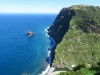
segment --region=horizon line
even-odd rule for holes
[[[59,14],[57,13],[0,13],[1,14]]]
[[[48,13],[50,12],[45,13],[44,11],[44,13],[42,12],[43,13],[37,12],[33,13],[35,12],[32,13],[28,12],[0,12],[0,14],[59,14],[59,12],[52,12]]]

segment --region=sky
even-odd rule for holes
[[[0,0],[0,13],[59,13],[59,12],[62,8],[71,6],[72,5],[76,5],[80,4],[89,5],[100,6],[100,0]]]

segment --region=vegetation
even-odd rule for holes
[[[87,67],[85,68],[81,68],[80,70],[63,73],[58,74],[61,75],[94,75],[96,72],[96,70],[92,70],[88,69],[92,67],[93,66],[97,65],[98,64],[96,63],[100,61],[100,16],[99,18],[100,14],[100,9],[99,7],[89,6],[79,5],[77,6],[73,6],[69,8],[64,8],[64,10],[68,9],[73,10],[75,14],[74,15],[71,19],[69,23],[69,28],[68,30],[64,35],[61,42],[59,43],[58,44],[55,50],[55,58],[53,64],[54,67],[61,68],[65,68],[65,67],[69,68],[73,65],[79,66],[77,65],[82,64],[83,64]],[[68,12],[68,13],[65,14],[72,14]],[[64,17],[66,17],[65,15]]]
[[[96,73],[95,70],[90,70],[83,68],[81,70],[75,71],[64,72],[63,74],[63,72],[57,75],[94,75]]]
[[[96,63],[98,64],[96,66],[92,66],[91,68],[84,67],[86,66],[83,67],[83,65],[77,67],[75,70],[66,72],[62,72],[59,74],[57,75],[100,75],[100,63]]]

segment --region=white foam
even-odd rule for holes
[[[45,30],[47,38],[48,37],[51,37],[48,35],[48,31],[49,27],[48,26]]]
[[[49,56],[51,52],[52,51],[48,51],[48,58]]]
[[[48,37],[50,37],[47,32],[46,35]]]
[[[38,75],[46,75],[50,68],[50,67],[49,63],[47,67],[45,70],[46,71],[41,72],[43,73]]]
[[[49,27],[48,26],[45,30],[48,34],[48,31]]]
[[[48,31],[49,27],[48,26],[45,30],[46,34],[46,36],[52,38],[50,39],[54,42],[54,46],[53,44],[50,48],[50,50],[49,49],[48,52],[48,58],[50,55],[51,51],[50,51],[51,49],[52,51],[52,49],[56,44],[55,40],[50,36],[48,35]],[[40,74],[38,75],[46,75],[50,69],[50,64],[48,64],[47,68]]]
[[[48,32],[47,28],[46,30],[45,28],[45,32]]]

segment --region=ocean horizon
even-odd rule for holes
[[[49,27],[51,25],[55,19],[57,14],[0,14],[0,75],[33,75],[37,75],[42,73],[46,68],[48,64],[46,61],[46,59],[48,55],[48,48],[50,48],[51,41],[46,35],[45,28]],[[34,32],[34,36],[30,37],[26,37],[28,36],[26,35],[28,31],[30,31]]]

